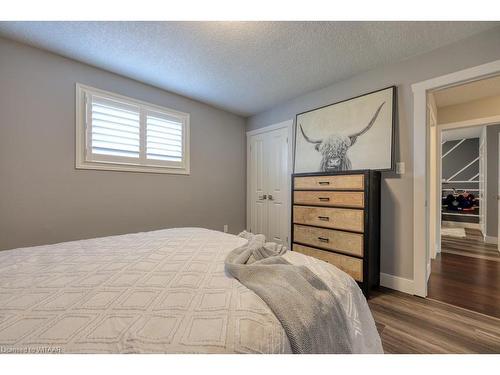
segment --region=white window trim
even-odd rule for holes
[[[76,86],[76,138],[75,149],[76,153],[75,164],[76,169],[84,169],[133,172],[173,174],[177,174],[190,175],[190,114],[155,105],[128,97],[77,83]],[[165,113],[182,118],[184,123],[183,130],[183,162],[182,166],[176,167],[160,165],[156,166],[154,161],[148,162],[149,165],[143,165],[131,163],[125,157],[123,161],[117,159],[114,161],[105,162],[89,161],[85,158],[87,137],[86,120],[87,115],[86,111],[85,94],[87,92],[91,94],[100,95],[124,101],[128,103],[140,106],[142,111],[148,111]],[[145,126],[141,123],[141,132],[145,131]],[[146,137],[141,137],[142,143]]]

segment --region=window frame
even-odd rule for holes
[[[76,169],[86,169],[116,171],[190,175],[190,114],[142,101],[118,94],[77,83],[76,84],[76,151],[75,165]],[[140,126],[140,155],[138,159],[118,156],[100,155],[91,153],[90,135],[92,130],[91,123],[87,123],[91,113],[91,106],[87,104],[89,95],[98,96],[107,100],[116,101],[126,106],[139,108]],[[182,163],[160,161],[146,158],[146,145],[147,141],[146,134],[146,117],[148,113],[161,115],[174,118],[182,123]]]

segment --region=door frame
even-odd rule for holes
[[[414,294],[423,297],[427,297],[427,278],[428,274],[427,265],[429,258],[429,209],[428,200],[430,191],[429,176],[430,169],[429,156],[429,133],[427,123],[427,93],[435,90],[458,85],[486,78],[500,74],[500,60],[495,61],[416,83],[412,85],[413,97],[413,219],[414,289]],[[423,195],[426,199],[422,200]]]
[[[289,119],[284,121],[246,132],[247,145],[246,156],[247,163],[246,164],[246,229],[248,232],[251,220],[250,216],[251,208],[250,173],[250,140],[251,136],[269,132],[285,128],[287,129],[288,158],[287,185],[286,199],[285,200],[286,205],[285,209],[287,213],[287,238],[288,246],[290,246],[290,241],[291,237],[290,233],[291,207],[291,176],[293,169],[293,147],[292,149],[293,141],[293,119]]]
[[[441,145],[442,141],[442,135],[443,131],[455,129],[477,127],[485,127],[492,125],[500,124],[500,116],[492,116],[490,117],[479,118],[468,120],[448,123],[438,124],[437,128],[438,136],[438,144]],[[442,191],[442,185],[441,178],[442,180],[440,164],[439,166],[437,165],[441,163],[442,151],[440,146],[438,152],[438,157],[435,166],[431,166],[431,173],[436,172],[436,177],[438,180],[438,190],[434,192],[439,198]],[[438,227],[436,233],[436,242],[441,242],[441,226]],[[487,206],[484,202],[480,202],[480,211],[486,213]],[[487,185],[485,179],[484,196],[487,196]],[[485,217],[485,226],[487,222],[487,217]],[[486,233],[482,233],[485,237],[486,240]]]
[[[497,215],[497,249],[500,253],[500,131],[498,134],[498,153],[497,157],[498,162],[497,177],[497,193],[496,197],[497,203],[497,210],[498,208]]]

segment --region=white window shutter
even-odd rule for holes
[[[183,152],[183,124],[180,120],[149,112],[148,111],[146,119],[146,158],[152,160],[160,160],[179,163],[182,162]]]
[[[77,168],[164,173],[189,174],[189,114],[150,104],[115,94],[77,84],[77,155],[76,160]]]
[[[91,104],[91,119],[92,123],[91,136],[91,150],[92,154],[96,154],[122,157],[139,158],[140,152],[140,117],[139,108],[128,104],[118,102],[92,95]]]

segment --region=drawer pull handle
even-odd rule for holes
[[[327,238],[322,237],[318,237],[318,240],[322,242],[329,242],[329,239]]]
[[[328,197],[319,197],[318,199],[321,201],[330,201],[330,198]]]
[[[322,221],[329,221],[329,217],[325,216],[318,216],[318,219]]]
[[[328,181],[319,181],[318,184],[321,185],[328,185],[331,183]]]

